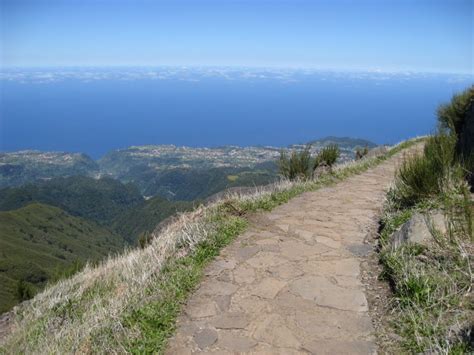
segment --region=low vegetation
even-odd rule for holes
[[[260,191],[247,195],[236,194],[206,206],[200,206],[190,212],[180,214],[175,221],[151,236],[150,241],[146,246],[129,251],[120,256],[111,258],[97,266],[86,266],[84,270],[36,295],[29,303],[15,308],[15,326],[12,333],[5,341],[2,348],[6,352],[38,352],[56,353],[73,352],[100,352],[106,349],[110,352],[130,352],[134,353],[163,352],[168,337],[173,333],[176,317],[188,295],[196,286],[201,278],[204,267],[222,248],[245,229],[247,223],[246,214],[261,210],[270,210],[303,192],[317,189],[363,171],[416,142],[412,141],[394,147],[387,155],[335,167],[333,174],[326,174],[315,180],[310,179],[293,181],[284,180]]]
[[[338,146],[334,144],[332,144],[323,148],[317,155],[315,159],[314,166],[314,170],[321,166],[326,166],[330,168],[335,164],[340,155],[340,150]]]
[[[355,153],[355,159],[358,160],[362,159],[363,157],[367,156],[367,155],[369,151],[368,145],[363,148],[357,147]]]
[[[312,174],[312,159],[310,151],[310,146],[308,145],[302,150],[293,150],[289,156],[285,151],[281,151],[279,162],[279,171],[282,176],[291,180],[302,179],[307,179],[311,178]]]
[[[451,102],[441,105],[438,109],[438,119],[439,127],[441,131],[449,131],[454,134],[459,138],[460,134],[463,129],[466,118],[466,111],[471,103],[474,97],[474,86],[471,87],[459,93],[454,95]]]
[[[384,268],[383,277],[390,282],[393,292],[392,325],[400,338],[393,352],[431,353],[470,353],[474,351],[472,339],[474,328],[474,299],[472,289],[474,277],[472,271],[474,244],[473,227],[474,205],[466,179],[472,172],[471,168],[465,164],[465,159],[456,147],[465,122],[474,118],[467,114],[467,107],[474,97],[474,91],[470,89],[454,97],[452,102],[442,106],[438,112],[440,125],[438,132],[427,140],[422,153],[406,159],[399,169],[394,186],[389,192],[382,224],[380,259]],[[390,239],[393,233],[412,217],[416,211],[428,216],[435,211],[443,215],[446,231],[430,226],[431,240],[426,243],[405,242],[398,248],[393,246]]]
[[[280,151],[279,168],[280,175],[290,180],[303,180],[311,179],[314,175],[315,170],[321,167],[327,167],[330,171],[332,167],[336,162],[340,155],[340,150],[338,146],[333,143],[322,148],[314,158],[311,155],[310,148],[312,147],[308,144],[303,150],[293,150],[289,156],[285,151]]]

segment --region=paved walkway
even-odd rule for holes
[[[257,216],[249,230],[221,252],[220,256],[207,269],[205,278],[196,292],[192,295],[179,319],[176,335],[169,341],[168,354],[214,353],[225,354],[243,353],[260,354],[368,354],[376,352],[372,324],[361,278],[360,262],[373,248],[363,242],[368,233],[375,230],[387,187],[392,180],[396,165],[401,158],[401,153],[371,170],[348,179],[334,186],[306,193],[275,209],[271,212]]]

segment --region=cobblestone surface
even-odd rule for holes
[[[367,172],[351,177],[333,186],[305,193],[268,213],[257,215],[249,230],[222,251],[219,257],[207,268],[204,280],[190,299],[178,321],[178,326],[175,336],[170,340],[167,354],[211,353],[226,354],[244,353],[257,354],[368,354],[376,352],[373,330],[360,273],[360,265],[371,248],[363,242],[367,234],[377,228],[377,221],[384,199],[386,190],[404,153],[400,153]]]

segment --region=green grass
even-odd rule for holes
[[[414,209],[397,212],[385,220],[381,237],[383,247],[379,258],[383,266],[382,277],[390,282],[393,292],[392,304],[393,308],[392,325],[395,331],[401,336],[400,349],[395,351],[415,353],[421,353],[425,351],[460,353],[467,353],[467,349],[473,350],[457,333],[456,325],[461,323],[461,327],[470,327],[469,322],[474,316],[474,304],[472,298],[468,296],[472,281],[470,274],[470,263],[469,256],[462,254],[465,241],[460,240],[453,236],[449,238],[433,238],[434,243],[428,247],[416,244],[405,244],[394,250],[384,242],[394,231],[410,218]]]
[[[473,205],[460,191],[450,190],[433,197],[429,200],[424,200],[410,208],[399,209],[393,199],[397,197],[393,193],[388,196],[387,206],[381,222],[382,228],[380,235],[380,261],[383,267],[381,277],[390,283],[393,293],[391,302],[392,306],[392,328],[402,337],[394,352],[422,353],[426,351],[433,351],[437,353],[467,353],[474,350],[460,334],[463,330],[474,327],[474,300],[470,294],[472,283],[471,267],[473,246],[472,239]],[[425,213],[434,210],[441,210],[445,213],[449,228],[445,235],[434,231],[430,245],[425,245],[406,243],[395,249],[389,243],[390,236],[412,217],[415,212]]]

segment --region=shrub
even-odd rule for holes
[[[443,188],[447,183],[446,179],[450,179],[457,176],[459,169],[455,161],[455,148],[456,140],[453,134],[439,134],[429,138],[426,143],[423,154],[414,156],[404,161],[401,166],[396,175],[394,196],[401,207],[410,207],[425,199],[432,197],[442,192]]]
[[[293,150],[289,158],[287,153],[282,150],[280,154],[279,165],[279,171],[281,175],[291,180],[298,179],[309,179],[311,176],[311,161],[310,146],[308,145],[302,150]]]
[[[57,282],[62,279],[70,278],[71,277],[82,270],[85,266],[84,262],[78,259],[75,259],[69,266],[65,266],[57,267],[53,274],[50,278],[48,282],[51,284],[53,284]]]
[[[31,299],[34,295],[33,289],[32,288],[28,283],[21,279],[17,282],[16,289],[16,297],[19,302],[22,302]]]
[[[474,100],[474,85],[459,94],[455,94],[450,102],[446,104],[441,105],[438,109],[438,119],[441,131],[445,131],[448,130],[454,133],[459,137],[461,131],[463,126],[466,115],[466,111],[468,108],[471,100]]]
[[[462,166],[467,180],[471,186],[471,192],[474,192],[474,152],[473,152],[467,157],[461,157],[461,164]]]
[[[146,231],[141,233],[138,239],[138,243],[140,247],[142,249],[149,245],[153,238],[153,234],[147,231]]]
[[[369,150],[367,146],[366,145],[363,149],[358,147],[357,148],[355,154],[356,161],[361,159],[367,155]]]
[[[400,167],[396,175],[395,186],[393,195],[397,203],[402,207],[411,207],[421,200],[434,195],[439,191],[438,178],[438,173],[427,159],[421,155],[417,155],[404,161]]]
[[[325,165],[329,167],[332,167],[336,162],[340,155],[340,151],[338,146],[335,144],[330,144],[322,149],[318,154],[315,161],[314,168],[315,170],[318,166],[323,165]]]

